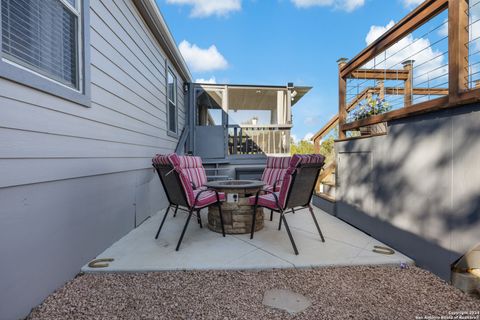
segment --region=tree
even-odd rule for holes
[[[335,139],[334,136],[329,136],[328,138],[321,143],[319,153],[325,156],[326,158],[325,163],[329,163],[333,160],[335,156],[334,143]]]
[[[316,153],[314,145],[312,142],[306,140],[302,140],[297,143],[292,139],[291,144],[291,154],[312,154]],[[334,159],[335,155],[334,145],[335,137],[334,135],[331,135],[321,143],[319,153],[326,157],[326,163],[330,163]]]
[[[296,144],[293,140],[291,143],[291,154],[311,154],[315,153],[314,151],[314,147],[313,143],[310,142],[305,140],[302,140],[297,143]]]

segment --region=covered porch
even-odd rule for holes
[[[233,85],[201,84],[192,84],[189,113],[190,121],[188,142],[186,146],[186,151],[206,159],[224,159],[228,160],[237,159],[243,160],[261,157],[268,155],[290,155],[290,145],[292,124],[292,107],[306,94],[310,91],[311,87],[299,86],[290,83],[285,86],[261,85]]]

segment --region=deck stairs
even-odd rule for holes
[[[336,196],[336,177],[335,173],[336,167],[336,162],[332,162],[327,164],[324,169],[320,175],[318,184],[316,187],[316,191],[317,195],[326,199],[332,202],[335,202]]]
[[[208,181],[221,180],[228,180],[232,178],[229,174],[228,176],[228,170],[230,170],[227,166],[231,163],[227,160],[221,159],[203,159],[202,161],[206,172]]]

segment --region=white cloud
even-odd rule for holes
[[[306,118],[305,116],[304,123],[305,125],[309,125],[309,126],[317,124],[321,122],[319,118],[320,117],[314,116],[307,116]]]
[[[480,36],[480,5],[470,6],[470,11],[469,13],[471,17],[470,20],[471,25],[470,23],[469,29],[470,35],[469,34],[470,41],[473,39],[478,39]],[[480,45],[479,41],[475,41],[472,45],[479,49]]]
[[[404,5],[407,7],[414,7],[419,5],[425,1],[426,0],[403,0]]]
[[[223,56],[217,49],[215,45],[213,45],[206,49],[203,49],[194,44],[192,44],[185,40],[183,40],[179,45],[179,49],[182,55],[192,71],[197,72],[205,72],[217,70],[222,70],[228,68],[228,62]]]
[[[308,141],[312,141],[311,140],[314,135],[315,134],[310,132],[306,134],[302,140]]]
[[[448,68],[446,58],[441,51],[433,47],[429,39],[425,38],[416,38],[410,33],[384,52],[380,54],[373,60],[368,62],[363,68],[394,69],[401,69],[403,61],[410,60],[414,60],[414,78],[413,82],[421,87],[433,86],[438,85],[444,87],[449,85],[444,83],[448,80]],[[365,39],[367,45],[371,44],[379,37],[395,25],[395,21],[391,21],[385,26],[371,26],[370,30]]]
[[[193,7],[190,13],[190,17],[206,17],[214,15],[219,16],[227,16],[230,12],[241,11],[241,0],[167,0],[167,3],[172,4],[185,5],[189,5]]]
[[[478,64],[480,57],[479,53],[480,49],[480,42],[474,39],[480,39],[480,5],[475,5],[470,7],[470,16],[469,37],[470,41],[469,48],[471,56],[469,58],[470,62],[469,73],[471,75],[469,78],[469,86],[476,86],[476,82],[480,79],[480,64]]]
[[[443,23],[443,24],[438,31],[439,35],[443,37],[449,36],[448,35],[448,18],[446,18]]]
[[[216,84],[217,82],[216,83],[216,78],[213,76],[209,79],[200,78],[195,80],[196,83],[211,84]]]
[[[370,30],[365,39],[367,46],[374,42],[377,39],[387,31],[392,28],[395,24],[396,23],[392,20],[385,26],[379,26],[371,25]]]
[[[365,0],[291,0],[297,8],[307,8],[315,6],[327,6],[347,11],[348,12],[354,11],[356,9],[361,7],[365,4]]]
[[[291,139],[293,140],[295,144],[299,143],[301,141],[306,141],[310,143],[314,143],[311,140],[314,135],[314,134],[310,132],[304,135],[303,139],[299,140],[297,135],[293,134],[290,135]]]

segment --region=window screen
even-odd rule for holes
[[[167,76],[167,86],[168,108],[168,125],[169,131],[176,133],[177,131],[177,121],[176,98],[176,78],[170,69],[168,69]]]
[[[78,13],[75,9],[68,6],[59,0],[1,0],[2,28],[2,54],[3,58],[28,68],[73,88],[79,89],[78,42]],[[66,0],[70,4],[75,5],[75,0]]]
[[[170,101],[169,106],[169,130],[172,132],[176,132],[176,107]]]

